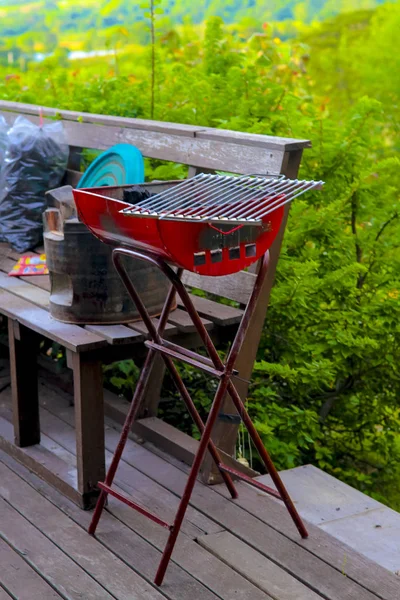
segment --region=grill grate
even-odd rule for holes
[[[124,214],[141,217],[170,220],[194,221],[198,222],[221,221],[228,223],[249,224],[260,224],[265,216],[286,204],[307,191],[314,189],[321,189],[323,181],[290,180],[282,176],[229,176],[205,174],[199,174],[155,195],[140,201],[132,207],[122,209]]]

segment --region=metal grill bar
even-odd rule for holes
[[[225,221],[241,223],[260,223],[262,218],[281,207],[300,195],[312,189],[319,189],[324,185],[322,181],[289,180],[282,176],[271,177],[251,176],[243,176],[239,177],[205,174],[200,174],[179,184],[174,184],[171,188],[139,202],[135,205],[124,209],[123,213],[138,217],[148,217],[171,220],[200,221]]]
[[[238,192],[234,189],[232,192],[227,195],[224,195],[220,200],[220,204],[224,205],[228,205],[232,202],[233,203],[242,202],[245,197],[250,194],[250,193],[254,195],[261,182],[266,181],[259,178],[248,178],[249,186],[248,184],[245,188]],[[198,217],[201,209],[194,212],[189,212],[190,217]],[[276,186],[280,185],[281,180],[277,180],[276,184],[271,184],[271,190]],[[214,199],[211,199],[211,204],[216,205]]]
[[[247,213],[249,212],[249,208],[254,205],[255,202],[261,201],[261,204],[256,208],[260,208],[279,194],[285,193],[292,188],[294,183],[297,183],[297,180],[293,182],[289,180],[283,180],[272,186],[268,187],[268,198],[265,198],[266,192],[264,188],[259,189],[252,194],[251,198],[246,205],[243,201],[248,199],[247,189],[237,196],[233,198],[230,202],[234,205],[231,210],[228,209],[220,218],[222,219],[235,217],[239,213],[243,213],[243,209],[247,209]],[[208,216],[211,217],[217,217],[217,210]],[[251,216],[247,216],[242,214],[241,219],[251,218]]]

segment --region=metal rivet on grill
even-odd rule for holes
[[[222,262],[222,250],[212,250],[211,253],[211,262],[214,263]]]
[[[238,246],[239,247],[230,248],[229,251],[229,259],[231,260],[240,258],[240,247]]]
[[[194,256],[194,264],[195,266],[204,265],[206,262],[206,256],[205,252],[201,252],[199,253],[195,253]]]
[[[249,245],[245,245],[245,256],[248,257],[252,257],[256,256],[256,245],[254,244],[247,244]]]

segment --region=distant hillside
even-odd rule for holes
[[[118,25],[130,27],[139,32],[144,20],[143,2],[136,0],[87,0],[83,3],[79,0],[0,0],[0,50],[13,46],[17,46],[29,51],[30,47],[43,43],[47,47],[55,46],[60,38],[74,40],[76,45],[85,37],[88,31],[98,31]],[[245,20],[257,27],[267,21],[289,21],[293,20],[308,23],[314,20],[323,20],[339,13],[374,8],[386,0],[276,0],[272,3],[265,0],[205,0],[201,2],[193,0],[162,0],[161,5],[165,18],[173,25],[188,19],[197,24],[214,15],[222,17],[227,23],[235,23]],[[34,39],[33,34],[44,33],[43,37]]]

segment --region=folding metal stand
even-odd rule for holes
[[[261,440],[232,381],[235,374],[234,364],[244,339],[267,272],[269,260],[269,251],[263,256],[254,287],[225,363],[220,358],[212,341],[199,316],[181,280],[182,269],[175,271],[162,259],[156,254],[116,247],[113,252],[114,264],[150,334],[151,340],[144,342],[149,349],[115,453],[104,483],[99,483],[100,493],[89,529],[90,535],[95,533],[108,493],[170,531],[169,537],[160,562],[155,579],[157,586],[162,584],[206,450],[211,454],[233,499],[238,497],[231,475],[238,478],[284,502],[302,538],[308,537],[307,531],[274,465]],[[111,486],[131,428],[143,400],[156,353],[160,353],[172,378],[201,434],[201,438],[175,518],[173,524],[168,523],[122,494],[113,490]],[[223,464],[218,451],[211,439],[212,429],[219,413],[223,398],[228,392],[267,470],[276,486],[276,490],[264,485],[236,470]],[[156,328],[134,287],[121,260],[122,255],[145,261],[160,269],[172,284]],[[207,420],[204,424],[174,364],[173,359],[185,362],[206,372],[220,380]],[[177,292],[192,320],[207,351],[209,358],[167,341],[162,336]]]

